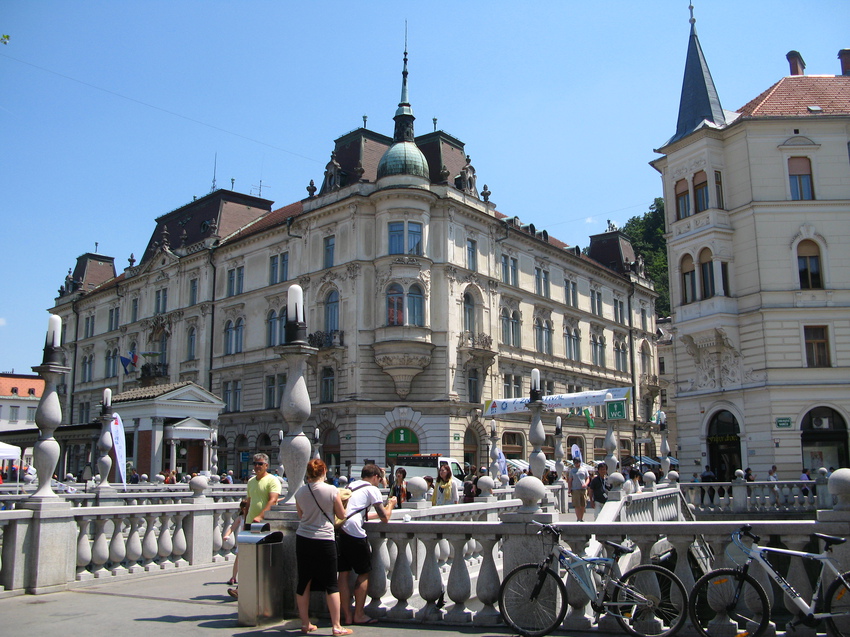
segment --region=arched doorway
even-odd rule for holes
[[[340,464],[340,438],[338,430],[334,427],[330,427],[324,431],[321,438],[322,442],[322,458],[328,467],[328,475],[333,476],[336,472],[341,471]]]
[[[822,467],[829,468],[848,467],[848,449],[847,426],[845,419],[834,409],[822,406],[813,409],[806,413],[801,422],[801,434],[802,466],[811,470],[812,477],[816,477],[816,471]]]
[[[465,467],[473,467],[477,468],[480,463],[478,458],[479,448],[478,436],[471,426],[466,429],[464,436],[464,444],[463,459]]]
[[[395,458],[400,455],[419,454],[419,443],[418,438],[414,432],[410,429],[405,427],[400,427],[391,431],[386,440],[386,461],[385,466],[392,466],[396,465]]]
[[[739,435],[740,431],[737,420],[733,414],[727,410],[721,410],[714,414],[709,422],[706,441],[708,446],[708,463],[720,482],[731,481],[734,477],[734,471],[742,467],[742,461]]]

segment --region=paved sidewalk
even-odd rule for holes
[[[219,567],[100,582],[62,592],[36,596],[24,595],[0,599],[0,633],[8,635],[55,636],[81,634],[93,637],[112,637],[116,635],[181,637],[208,634],[214,636],[300,635],[300,621],[292,618],[280,625],[250,628],[237,626],[237,603],[227,595],[225,582],[230,576],[232,566],[228,564]],[[429,633],[441,637],[452,637],[462,635],[511,635],[511,631],[505,627],[486,628],[471,626],[462,627],[382,622],[368,627],[354,627],[355,635],[382,637],[411,637]],[[329,637],[332,630],[327,620],[319,618],[316,637]]]

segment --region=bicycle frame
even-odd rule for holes
[[[751,564],[755,562],[761,567],[800,611],[803,617],[810,617],[815,620],[819,620],[829,617],[842,615],[846,613],[835,613],[815,612],[820,596],[825,590],[823,579],[824,572],[828,570],[838,579],[842,579],[846,585],[850,583],[843,579],[841,573],[835,565],[835,560],[826,549],[821,553],[812,553],[772,547],[761,546],[754,542],[750,547],[745,546],[741,539],[741,533],[734,533],[733,538],[734,543],[748,556],[747,563],[742,567],[743,573],[747,573]],[[766,559],[767,553],[773,553],[799,557],[820,562],[821,566],[811,604],[807,604],[796,590]]]

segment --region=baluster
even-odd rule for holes
[[[368,582],[367,596],[371,598],[365,608],[366,614],[373,618],[378,618],[386,615],[387,609],[381,605],[381,599],[387,591],[387,573],[390,565],[386,537],[379,533],[373,533],[368,539],[372,550],[371,573]]]
[[[413,574],[411,568],[409,545],[412,534],[391,534],[391,538],[396,546],[396,557],[393,564],[390,586],[391,593],[397,601],[396,605],[387,611],[387,617],[393,619],[409,619],[413,617],[414,610],[408,606],[408,601],[414,592],[413,581]]]
[[[436,553],[438,565],[442,570],[447,565],[451,552],[451,547],[449,541],[445,538],[441,538],[438,543]]]
[[[160,559],[159,565],[161,569],[168,569],[176,566],[168,559],[172,554],[173,550],[172,533],[169,532],[169,521],[171,516],[164,512],[160,517],[160,528],[158,540],[158,546],[157,553]]]
[[[127,539],[126,548],[126,557],[128,572],[133,573],[141,572],[143,570],[139,565],[139,561],[142,556],[142,546],[139,534],[139,528],[141,524],[141,516],[134,514],[129,517],[130,523],[130,531]]]
[[[797,556],[791,556],[786,578],[793,588],[806,600],[812,599],[812,587],[806,571],[805,560]],[[785,536],[781,537],[789,549],[797,551],[804,551],[809,540],[809,536],[793,535]],[[799,625],[794,632],[795,637],[814,637],[816,633],[815,628]],[[799,617],[801,613],[788,597],[783,595],[784,606],[794,617]]]
[[[174,529],[172,541],[173,561],[177,567],[189,566],[189,562],[182,557],[188,548],[185,534],[183,526],[183,522],[188,513],[181,512],[174,515]]]
[[[214,511],[213,516],[213,531],[212,546],[213,556],[212,561],[215,562],[223,561],[224,559],[220,554],[223,542],[222,537],[222,528],[221,521],[222,515],[221,511]]]
[[[98,517],[93,520],[95,528],[94,535],[94,540],[92,546],[92,573],[95,578],[102,578],[111,574],[104,566],[109,557],[109,549],[105,533],[105,527],[107,520],[101,517]]]
[[[500,623],[500,613],[494,606],[498,599],[500,585],[498,572],[493,555],[495,546],[498,540],[496,535],[480,539],[477,543],[480,548],[482,559],[476,586],[476,595],[479,601],[484,606],[473,616],[473,624],[478,625],[495,625]]]
[[[142,565],[145,571],[158,570],[159,566],[153,561],[158,555],[158,546],[155,531],[155,523],[157,519],[156,515],[152,513],[145,514],[146,528],[142,544]]]
[[[122,564],[126,556],[126,549],[125,540],[123,534],[123,517],[119,515],[113,518],[113,532],[109,547],[109,559],[112,565],[111,572],[114,575],[122,575],[127,573],[127,569]]]
[[[418,535],[425,547],[425,553],[419,577],[419,595],[426,602],[425,606],[416,613],[416,619],[427,622],[442,620],[443,614],[442,610],[437,607],[436,603],[443,591],[443,587],[441,575],[437,560],[437,546],[441,536],[435,534],[426,533]]]
[[[464,623],[471,621],[471,611],[467,610],[465,606],[471,594],[471,584],[468,565],[463,558],[464,547],[469,539],[470,535],[462,535],[451,538],[451,543],[454,553],[446,591],[447,595],[455,604],[445,613],[445,620],[454,623]]]
[[[566,580],[568,608],[564,621],[563,626],[570,630],[589,630],[591,626],[591,620],[586,614],[585,610],[589,602],[589,598],[578,582],[577,576],[569,572]],[[585,547],[579,547],[578,542],[585,542],[583,538],[576,538],[575,543],[569,542],[569,548],[581,556],[584,553]],[[555,568],[560,568],[558,564]]]
[[[89,529],[92,518],[88,516],[77,517],[78,528],[77,553],[77,570],[76,581],[89,580],[94,576],[87,570],[92,560],[92,556],[91,543],[89,539]]]
[[[238,530],[231,534],[227,539],[223,539],[221,548],[226,554],[231,554],[236,544],[236,534],[240,531]],[[226,509],[222,514],[222,528],[225,529],[231,526],[235,517],[235,512]],[[232,555],[226,555],[227,559],[231,559]]]

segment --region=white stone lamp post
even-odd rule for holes
[[[294,508],[294,494],[304,482],[307,464],[311,458],[312,444],[302,428],[311,414],[311,402],[305,379],[307,359],[318,352],[317,348],[309,347],[306,340],[307,330],[305,319],[302,288],[296,284],[288,289],[287,320],[285,327],[286,345],[278,346],[277,351],[286,361],[288,366],[287,380],[281,401],[280,409],[284,422],[284,427],[281,431],[280,456],[286,471],[288,490],[282,505]]]
[[[554,458],[555,456],[555,470],[557,474],[557,482],[563,482],[563,475],[565,470],[565,466],[563,460],[565,456],[563,445],[562,419],[559,415],[556,419],[555,440]]]
[[[314,459],[321,459],[321,449],[322,445],[321,440],[320,431],[319,427],[316,427],[314,433],[313,441],[314,449],[312,457]]]
[[[491,419],[490,424],[490,453],[489,453],[491,461],[490,470],[490,475],[494,481],[499,481],[501,471],[498,460],[499,456],[498,440],[497,431],[497,427],[495,419]]]
[[[39,481],[39,487],[29,500],[61,499],[52,489],[51,480],[56,468],[60,454],[60,446],[53,436],[55,429],[61,424],[62,412],[57,390],[57,386],[63,375],[69,372],[70,368],[63,365],[61,342],[61,318],[56,315],[50,315],[42,365],[31,368],[45,380],[44,391],[37,407],[35,420],[40,432],[39,438],[33,447],[34,464]]]
[[[607,427],[606,435],[604,444],[606,451],[605,463],[609,468],[609,472],[615,472],[618,464],[617,451],[617,444],[615,432],[615,426],[617,421],[607,417],[607,405],[613,398],[611,393],[607,393],[605,399]]]
[[[101,432],[97,443],[97,447],[99,454],[97,461],[98,470],[101,480],[95,488],[97,492],[102,492],[114,490],[111,486],[108,479],[113,463],[112,459],[109,454],[113,446],[113,442],[111,430],[112,414],[112,404],[111,406],[112,393],[111,389],[107,388],[103,390],[103,398],[100,418],[101,422]]]
[[[670,448],[668,440],[667,419],[665,412],[659,410],[656,415],[656,421],[660,427],[661,439],[660,451],[663,476],[662,481],[667,483],[671,463],[669,458]]]
[[[533,449],[529,457],[529,464],[533,475],[541,480],[545,473],[546,463],[545,455],[541,449],[545,441],[545,432],[541,416],[544,405],[541,399],[540,371],[536,368],[531,371],[531,383],[530,400],[528,407],[532,413],[529,436]]]

